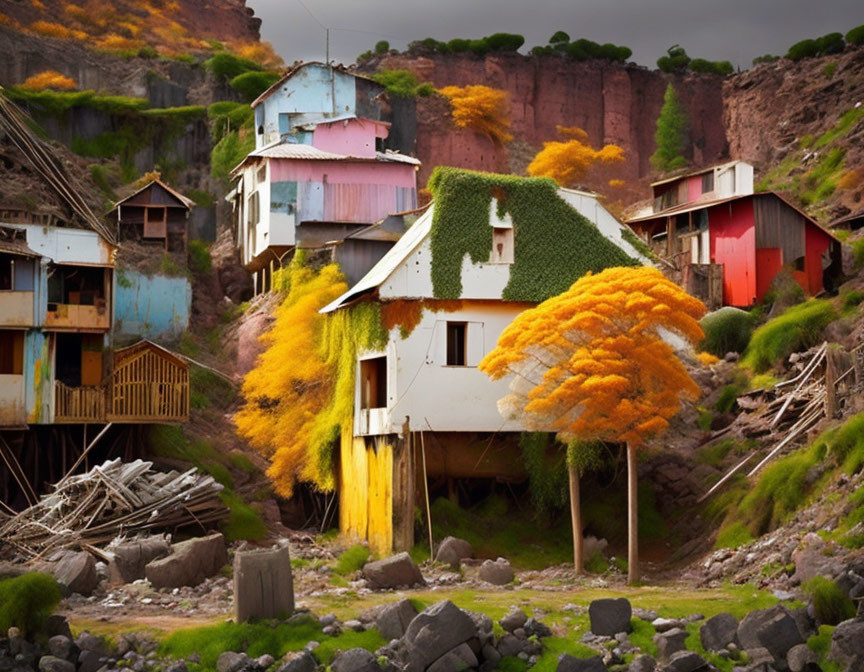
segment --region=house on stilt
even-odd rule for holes
[[[380,350],[360,352],[356,361],[353,426],[342,434],[337,464],[341,531],[367,541],[380,554],[413,546],[414,512],[425,478],[446,488],[456,478],[523,480],[524,473],[514,434],[523,430],[518,422],[501,418],[496,402],[507,394],[509,380],[492,381],[476,367],[497,342],[500,333],[521,311],[563,291],[584,274],[616,266],[649,263],[628,240],[633,235],[604,208],[595,194],[559,188],[550,180],[486,174],[449,168],[438,169],[429,182],[435,200],[385,256],[358,282],[321,312],[349,311],[365,301],[378,304],[388,340]]]

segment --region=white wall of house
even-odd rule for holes
[[[58,264],[74,264],[108,266],[113,264],[113,249],[96,231],[61,227],[47,227],[35,224],[13,224],[15,228],[25,229],[27,245],[34,251]]]
[[[405,339],[401,338],[398,328],[391,330],[389,343],[384,351],[364,353],[358,362],[355,404],[355,435],[401,433],[407,418],[411,430],[458,431],[471,432],[520,431],[524,428],[517,422],[503,418],[498,411],[497,401],[508,394],[509,379],[494,381],[476,368],[482,358],[495,347],[502,331],[524,309],[524,305],[516,304],[466,301],[462,310],[449,313],[424,311],[421,321]],[[383,355],[387,356],[387,408],[368,410],[361,409],[362,360]],[[447,322],[466,323],[466,364],[462,366],[447,366]]]

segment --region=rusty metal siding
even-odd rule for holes
[[[782,264],[787,265],[805,256],[805,220],[799,213],[778,198],[769,195],[752,198],[756,233],[756,249],[773,248],[780,248],[782,252]]]
[[[389,214],[398,211],[396,195],[397,187],[389,185],[365,184],[324,183],[323,199],[323,221],[375,222]]]

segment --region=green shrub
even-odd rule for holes
[[[279,73],[262,71],[247,71],[231,79],[228,85],[243,96],[244,100],[251,103],[280,79]]]
[[[339,555],[334,571],[341,576],[349,575],[360,569],[368,562],[370,555],[370,551],[368,547],[361,544],[350,547]]]
[[[842,306],[844,311],[851,311],[864,301],[864,291],[857,290],[853,290],[842,295]]]
[[[736,548],[755,540],[744,523],[736,521],[722,527],[719,532],[714,546],[719,549],[724,548]]]
[[[715,405],[715,410],[721,413],[728,413],[732,411],[735,406],[737,399],[745,390],[746,384],[736,382],[725,386],[722,390]]]
[[[356,59],[358,63],[369,60],[373,57],[374,53],[370,50],[361,53]]]
[[[785,57],[793,61],[798,61],[807,58],[815,57],[819,55],[819,45],[817,41],[812,39],[806,39],[796,43],[789,47],[789,48]]]
[[[842,590],[835,581],[820,577],[814,577],[803,586],[808,593],[813,606],[815,618],[819,625],[837,625],[842,621],[855,617],[856,609],[852,601]]]
[[[389,52],[390,48],[389,42],[385,40],[381,40],[376,43],[374,48],[375,54],[385,54]]]
[[[565,44],[570,42],[570,37],[566,32],[558,30],[560,31],[555,32],[549,40],[549,44]]]
[[[823,74],[826,79],[832,79],[836,71],[838,66],[836,62],[831,62],[826,65],[823,70]]]
[[[735,70],[730,61],[709,61],[705,59],[697,58],[689,62],[688,67],[692,72],[713,74],[721,76],[725,76],[730,74]]]
[[[383,70],[373,75],[373,79],[380,84],[386,87],[388,93],[394,96],[404,98],[415,98],[419,93],[420,87],[425,85],[421,85],[417,77],[412,72],[405,70]]]
[[[858,46],[864,45],[864,24],[852,29],[846,34],[845,39],[848,44]]]
[[[231,131],[224,136],[213,148],[211,152],[211,174],[216,178],[227,178],[231,170],[238,165],[255,146],[254,134],[246,133],[242,139],[237,131]]]
[[[206,244],[202,241],[198,240],[189,241],[188,248],[189,267],[194,273],[199,274],[210,273],[212,266],[212,261],[211,256]]]
[[[705,316],[700,322],[701,326],[705,333],[705,337],[699,347],[701,351],[708,352],[721,358],[728,352],[742,353],[747,348],[755,325],[755,319],[752,313],[731,307],[724,307]]]
[[[757,57],[752,60],[752,65],[756,66],[763,63],[769,63],[777,61],[780,57],[775,55],[769,54],[765,54]]]
[[[820,338],[825,327],[839,317],[829,301],[824,299],[811,299],[804,303],[790,308],[780,315],[758,328],[753,334],[742,359],[742,365],[758,372],[763,372],[794,352],[806,349],[816,344]]]
[[[678,45],[674,45],[667,50],[667,54],[658,59],[657,64],[658,68],[662,71],[668,73],[685,70],[690,62],[690,59],[685,50]]]
[[[158,58],[159,55],[157,50],[150,46],[143,46],[138,50],[137,55],[140,58],[149,59],[153,59]]]
[[[231,80],[244,73],[250,71],[261,71],[263,68],[253,61],[236,56],[227,52],[220,52],[204,62],[204,66],[213,72],[216,76],[227,80]]]
[[[845,44],[842,33],[836,32],[822,36],[816,40],[819,50],[819,55],[827,55],[841,53],[845,50]]]
[[[818,437],[814,445],[824,448],[827,452],[849,476],[859,472],[864,464],[864,413],[860,413],[847,419],[843,425],[827,430]]]
[[[856,269],[864,267],[864,236],[852,242],[850,246],[852,250],[855,267]]]
[[[10,627],[18,627],[25,635],[37,632],[62,598],[60,587],[52,577],[46,574],[33,572],[12,578],[0,580],[0,632],[5,634]]]

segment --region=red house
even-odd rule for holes
[[[653,249],[682,273],[682,282],[688,290],[714,307],[721,305],[746,307],[762,300],[779,271],[787,269],[808,294],[815,295],[835,286],[834,280],[841,274],[841,242],[805,213],[775,192],[752,192],[752,167],[741,162],[733,162],[652,184],[654,203],[652,212],[631,218],[627,222]]]

